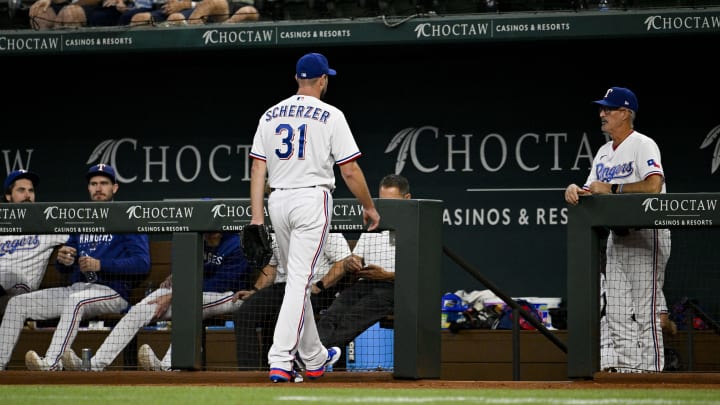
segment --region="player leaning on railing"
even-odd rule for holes
[[[630,372],[661,372],[664,368],[664,352],[662,330],[662,318],[667,319],[667,307],[662,289],[665,277],[665,268],[669,258],[671,242],[669,229],[637,229],[624,228],[611,230],[607,240],[605,275],[607,303],[605,311],[610,348],[604,348],[600,367],[609,371]],[[589,176],[582,188],[572,183],[565,190],[565,201],[575,206],[582,195],[637,193],[666,193],[665,177],[659,148],[654,140],[634,129],[634,122],[638,109],[638,102],[634,93],[627,88],[613,87],[608,89],[603,99],[593,102],[599,105],[599,116],[603,133],[608,134],[611,140],[602,146],[595,156]],[[614,350],[614,355],[608,355],[607,349]],[[600,336],[605,341],[607,337]]]

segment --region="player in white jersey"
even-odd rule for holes
[[[238,367],[242,370],[254,369],[265,363],[264,359],[258,357],[258,353],[262,352],[261,347],[266,351],[270,344],[264,342],[272,335],[281,305],[286,285],[287,273],[283,267],[278,266],[277,255],[277,244],[273,243],[273,248],[275,253],[255,284],[255,290],[249,295],[241,296],[242,292],[236,293],[237,297],[245,300],[245,304],[237,310],[234,317],[237,348],[237,355]],[[342,233],[330,232],[327,237],[322,256],[319,261],[312,281],[313,285],[311,297],[315,314],[321,312],[331,304],[338,290],[336,284],[344,275],[344,260],[352,255],[347,241]]]
[[[664,354],[661,319],[667,316],[667,308],[662,290],[665,276],[665,269],[670,254],[671,242],[669,229],[614,229],[608,237],[607,246],[606,285],[607,301],[606,314],[610,339],[616,355],[616,365],[607,368],[617,371],[632,372],[662,372],[664,367]],[[611,141],[603,145],[595,156],[589,176],[582,189],[573,183],[566,188],[565,199],[569,204],[577,204],[581,195],[597,194],[646,193],[667,193],[660,151],[654,140],[634,130],[634,121],[638,108],[636,95],[627,88],[615,87],[608,89],[603,99],[593,102],[600,105],[601,130],[611,137]]]
[[[333,166],[338,165],[345,183],[363,207],[363,221],[372,230],[377,228],[380,218],[369,192],[363,172],[356,161],[361,155],[344,115],[339,109],[320,100],[328,88],[329,76],[337,74],[329,67],[326,57],[317,53],[310,53],[301,57],[296,64],[297,93],[268,109],[260,118],[250,154],[253,159],[251,175],[251,224],[264,224],[264,192],[266,180],[273,191],[268,199],[268,210],[278,246],[279,264],[287,269],[287,283],[268,359],[270,366],[270,379],[275,382],[287,382],[293,379],[293,364],[297,354],[306,368],[306,377],[313,379],[323,376],[326,366],[336,363],[341,354],[339,348],[325,348],[319,340],[310,299],[311,284],[318,260],[322,253],[331,222],[333,201],[331,194],[335,187]]]
[[[54,249],[67,241],[69,235],[65,234],[39,235],[0,235],[0,318],[4,312],[10,298],[16,295],[37,290],[42,282],[48,263]],[[25,170],[17,170],[10,173],[4,181],[4,201],[13,203],[35,202],[36,188],[39,182],[39,176],[35,173]]]

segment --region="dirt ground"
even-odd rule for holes
[[[394,379],[391,372],[331,372],[321,379],[296,385],[306,387],[312,387],[318,384],[326,386],[343,387],[369,386],[376,388],[506,388],[556,389],[561,388],[573,389],[626,388],[681,388],[696,387],[720,389],[720,373],[636,374],[617,374],[599,373],[595,375],[593,380],[545,381],[472,381],[420,380]],[[89,383],[86,372],[68,372],[0,371],[0,384],[5,385],[19,384],[34,385],[68,384],[145,385],[225,385],[229,386],[272,385],[267,376],[267,372],[204,371],[149,372],[139,371],[109,371],[94,373]]]

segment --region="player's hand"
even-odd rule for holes
[[[354,274],[361,270],[364,266],[364,261],[362,257],[353,255],[343,260],[343,269],[345,273],[350,274]]]
[[[89,256],[80,256],[78,259],[78,264],[81,272],[96,272],[101,271],[100,260],[94,258]]]
[[[170,307],[172,298],[172,293],[167,293],[169,294],[162,295],[148,302],[148,304],[155,304],[156,308],[153,315],[153,319],[158,319],[167,312]]]
[[[238,301],[239,300],[243,300],[243,301],[247,299],[255,293],[255,291],[253,290],[240,290],[234,294],[231,301],[233,302],[233,303]]]
[[[581,188],[575,184],[570,184],[565,191],[565,201],[570,204],[575,205],[579,202],[579,196],[587,195],[591,195],[592,193],[585,190]]]
[[[590,192],[593,194],[610,194],[611,192],[611,188],[612,184],[610,183],[603,182],[597,181],[593,181],[590,185]]]
[[[378,228],[380,222],[380,218],[379,214],[375,208],[373,207],[369,209],[363,209],[363,224],[367,226],[367,231],[372,231]]]
[[[662,313],[658,316],[660,317],[661,328],[663,331],[672,335],[676,335],[677,333],[677,325],[674,321],[670,320],[668,314],[666,313]]]
[[[57,260],[61,265],[69,266],[73,264],[75,260],[76,254],[77,252],[75,248],[67,246],[63,246],[58,249]]]
[[[381,266],[370,264],[361,269],[356,273],[358,277],[375,280],[384,280],[388,279],[389,272],[386,272]]]
[[[313,295],[317,295],[321,293],[326,290],[327,290],[328,287],[324,285],[322,281],[323,280],[320,280],[312,284],[311,285],[311,294]],[[318,285],[318,283],[323,284],[322,290]]]

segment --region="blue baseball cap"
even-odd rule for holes
[[[35,173],[31,172],[27,170],[17,170],[10,173],[7,177],[4,182],[4,188],[5,192],[9,191],[11,186],[16,180],[24,178],[28,179],[32,182],[34,187],[38,185],[40,180],[39,176]]]
[[[319,53],[308,53],[299,59],[296,66],[296,74],[299,79],[309,79],[319,77],[325,74],[333,76],[336,75],[336,71],[329,68],[327,57]]]
[[[605,97],[601,100],[594,101],[594,103],[609,107],[618,108],[623,107],[631,110],[637,112],[638,108],[638,103],[637,98],[631,90],[621,87],[612,87],[606,91]]]
[[[111,183],[116,183],[116,176],[114,168],[112,166],[105,164],[98,164],[91,167],[88,171],[86,178],[89,181],[92,177],[100,175],[107,177],[113,182]]]

